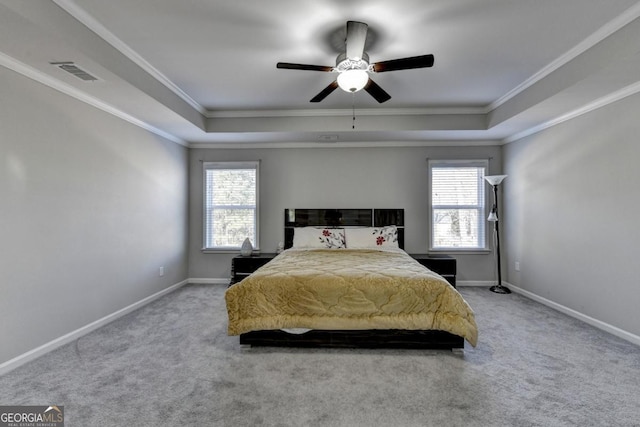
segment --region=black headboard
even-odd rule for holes
[[[284,209],[284,230],[285,234],[284,243],[285,250],[293,246],[294,227],[327,227],[331,228],[342,227],[381,227],[391,225],[396,225],[398,229],[398,244],[400,248],[404,248],[404,209]]]

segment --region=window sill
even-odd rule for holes
[[[472,255],[488,255],[494,252],[490,249],[456,249],[448,248],[446,249],[429,249],[427,253],[430,254],[440,254],[463,255],[467,254]]]
[[[241,251],[240,252],[240,248],[235,249],[233,248],[215,249],[217,248],[203,248],[202,247],[201,252],[205,254],[235,254],[239,255]],[[252,253],[255,254],[259,254],[261,250],[257,249],[253,249]]]

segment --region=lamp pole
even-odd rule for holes
[[[502,286],[501,269],[501,256],[500,247],[499,224],[498,201],[498,186],[507,175],[497,175],[495,176],[485,176],[485,180],[492,185],[494,193],[494,204],[488,220],[494,222],[494,228],[496,248],[497,269],[498,281],[495,286],[490,287],[490,290],[495,293],[508,294],[512,292],[506,287]]]
[[[507,288],[502,286],[501,271],[501,257],[500,246],[499,225],[498,202],[498,185],[493,185],[494,195],[494,210],[496,217],[496,219],[494,223],[496,239],[496,247],[497,269],[498,281],[497,285],[490,287],[491,291],[496,293],[507,294],[512,292]]]

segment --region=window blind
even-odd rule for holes
[[[204,185],[204,249],[239,249],[246,238],[249,238],[254,248],[258,248],[258,162],[221,162],[219,163],[205,163],[204,176],[205,180]]]
[[[430,179],[431,227],[431,249],[485,249],[486,245],[485,222],[485,205],[484,176],[488,165],[488,161],[429,161]]]

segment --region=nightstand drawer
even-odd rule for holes
[[[238,255],[232,259],[231,276],[230,284],[234,284],[242,280],[247,277],[259,268],[273,259],[277,255],[272,253],[265,253],[263,254],[257,254],[249,256],[244,256]]]
[[[446,255],[409,254],[421,264],[430,270],[441,275],[444,278],[454,287],[456,287],[457,261],[453,257]]]

